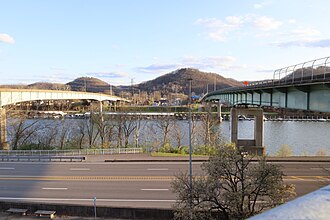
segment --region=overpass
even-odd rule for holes
[[[5,149],[3,148],[8,148],[7,140],[6,127],[6,106],[13,104],[30,101],[53,100],[94,100],[100,102],[100,107],[102,107],[102,101],[108,101],[116,103],[121,101],[128,102],[128,100],[115,96],[108,95],[99,93],[92,93],[72,91],[47,90],[37,90],[15,89],[0,89],[0,148]]]
[[[320,112],[330,112],[330,56],[309,61],[279,69],[274,71],[273,78],[265,80],[247,83],[244,86],[221,89],[207,94],[200,100],[205,103],[210,102],[218,102],[218,111],[221,110],[221,104],[226,104],[233,107],[231,110],[231,141],[238,146],[242,146],[245,151],[261,154],[265,153],[263,146],[263,110],[259,107],[268,106],[278,108],[304,110]],[[237,118],[239,114],[255,116],[254,139],[238,140],[238,122]],[[240,108],[242,105],[247,107],[252,106],[256,106],[260,108]]]
[[[326,57],[324,58],[318,59],[282,68],[274,71],[273,79],[253,82],[250,83],[245,86],[228,88],[212,92],[205,95],[202,99],[203,102],[218,101],[216,102],[225,103],[231,106],[240,105],[245,105],[268,106],[279,108],[283,108],[314,111],[321,112],[330,112],[330,69],[329,65],[330,61],[330,57]]]
[[[47,90],[37,90],[15,89],[0,89],[0,107],[3,107],[7,105],[23,102],[29,101],[52,100],[85,100],[108,101],[115,102],[120,101],[128,101],[119,97],[98,93],[92,93],[72,91]]]

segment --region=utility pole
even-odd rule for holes
[[[189,177],[190,197],[190,219],[192,219],[192,206],[193,202],[192,191],[192,154],[192,125],[191,100],[191,94],[192,80],[190,77],[189,82],[189,90],[188,101],[189,117],[188,121],[189,129],[188,133],[189,137]]]
[[[132,100],[133,102],[134,92],[133,84],[134,80],[133,82],[134,78],[131,78],[131,84],[132,96]]]
[[[140,106],[141,102],[141,92],[139,88],[138,92],[139,91],[138,103]]]
[[[112,86],[113,85],[109,84],[110,88],[110,93],[111,97],[113,94],[112,90]]]
[[[215,74],[214,83],[214,91],[216,91],[216,76]]]

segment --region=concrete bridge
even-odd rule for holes
[[[273,79],[246,83],[246,86],[228,88],[212,92],[205,95],[201,101],[205,103],[212,102],[217,102],[219,106],[226,104],[233,107],[231,111],[231,141],[238,146],[249,147],[250,151],[254,146],[259,152],[258,148],[262,149],[263,143],[263,130],[262,109],[259,107],[268,106],[278,108],[304,110],[320,112],[330,112],[330,56],[325,58],[317,59],[298,64],[275,70],[273,75]],[[238,114],[247,114],[255,117],[255,131],[253,140],[238,140],[237,127],[237,118]],[[256,106],[253,111],[247,106]],[[245,106],[243,108],[238,106]]]
[[[120,97],[103,94],[97,93],[93,93],[70,91],[46,90],[36,90],[14,89],[0,89],[0,148],[4,149],[8,148],[7,140],[6,125],[6,106],[13,104],[30,101],[53,100],[94,100],[100,102],[100,106],[102,110],[102,101],[109,101],[114,103],[121,102],[127,102],[128,100],[120,98]]]
[[[268,106],[280,108],[284,108],[322,112],[330,112],[330,66],[329,68],[330,57],[323,58],[291,66],[276,70],[273,75],[273,79],[254,82],[249,83],[245,86],[229,88],[216,91],[206,94],[201,100],[206,102],[213,101],[224,103],[226,103],[231,106],[240,105],[245,105]]]

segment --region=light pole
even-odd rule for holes
[[[192,134],[191,128],[192,130],[192,123],[191,106],[191,95],[192,79],[190,78],[188,79],[189,83],[189,89],[188,106],[189,114],[188,118],[189,132],[188,130],[189,138],[189,178],[190,196],[190,214],[192,215],[192,178],[192,137],[190,136],[192,136],[191,132]]]
[[[216,83],[217,79],[215,74],[214,83],[214,91],[216,91]]]

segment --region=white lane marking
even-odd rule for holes
[[[170,189],[141,189],[141,191],[167,191]]]
[[[28,198],[20,197],[22,198],[16,197],[0,197],[0,200],[22,200],[41,201],[94,201],[94,199],[88,198],[79,199],[69,198]],[[97,199],[97,201],[110,202],[174,202],[177,200],[154,200],[136,199]]]
[[[44,190],[68,190],[68,188],[41,188]]]
[[[16,168],[8,167],[0,167],[0,170],[14,170]]]
[[[89,168],[70,168],[71,171],[88,171],[91,169]]]
[[[149,168],[146,170],[151,171],[167,171],[170,169],[166,168]]]

